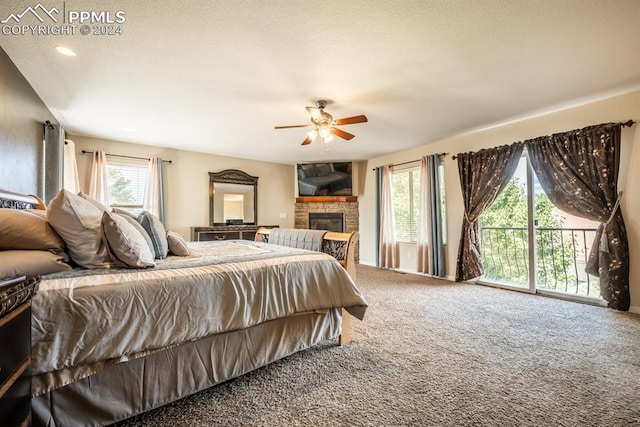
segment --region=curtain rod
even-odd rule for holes
[[[392,163],[391,167],[399,166],[403,165],[417,162],[421,161],[421,159],[417,159],[415,160],[407,161],[399,163],[393,164]],[[444,156],[446,156],[450,153],[433,153],[441,157]],[[377,169],[375,168],[371,169],[375,171]]]
[[[144,160],[150,161],[150,158],[132,156],[122,155],[113,154],[105,153],[106,156],[116,157],[133,159]],[[92,154],[95,152],[91,151],[82,150],[81,152],[84,154]],[[163,162],[172,163],[172,160],[162,160]]]
[[[598,125],[587,126],[587,127],[579,129],[575,129],[570,131],[562,132],[557,133],[560,134],[564,134],[566,133],[578,131],[583,129],[596,127],[601,126],[613,125],[614,126],[620,125],[622,127],[630,127],[637,123],[633,120],[629,120],[625,122],[611,123],[605,123]],[[457,155],[453,155],[452,157],[453,161],[457,159],[458,155],[462,153],[460,153]],[[516,144],[521,142],[515,142],[512,144]],[[529,138],[532,139],[537,139],[535,138]],[[541,137],[536,137],[539,138]]]

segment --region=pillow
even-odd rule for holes
[[[169,231],[167,234],[167,238],[169,250],[173,255],[180,256],[190,256],[190,250],[188,247],[186,242],[183,237],[179,234],[175,232]]]
[[[168,244],[166,234],[166,229],[158,217],[147,211],[144,211],[139,215],[138,220],[148,234],[152,241],[155,254],[155,258],[162,259],[166,257],[168,253]]]
[[[42,210],[30,210],[0,209],[0,250],[47,250],[57,254],[64,254],[64,241],[48,223],[46,217],[46,211]]]
[[[154,254],[148,246],[146,241],[137,229],[132,225],[122,216],[118,214],[105,211],[102,217],[102,221],[103,231],[111,252],[115,258],[130,267],[135,267],[142,268],[155,266],[154,258]]]
[[[118,208],[113,208],[112,211],[113,212],[123,216],[131,218],[137,220],[137,216],[130,212],[126,210]]]
[[[110,209],[105,205],[99,201],[93,198],[82,191],[78,193],[78,197],[79,196],[88,201],[102,212],[107,211]]]
[[[81,266],[88,268],[108,268],[110,259],[106,245],[102,239],[102,212],[90,202],[81,197],[62,188],[50,202],[47,211],[48,222],[65,241],[69,255],[74,262]]]
[[[65,263],[65,256],[47,251],[35,250],[8,250],[4,251],[0,251],[0,278],[19,276],[35,276],[58,272],[71,270],[71,266]]]
[[[155,249],[151,238],[142,225],[134,218],[130,216],[124,215],[120,215],[127,221],[141,234],[155,258]]]
[[[328,175],[332,173],[332,169],[330,165],[325,163],[320,164],[316,165],[317,175],[318,176],[324,176]]]

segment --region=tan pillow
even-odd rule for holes
[[[169,231],[167,234],[167,238],[169,250],[173,255],[182,256],[186,256],[190,255],[190,250],[188,247],[186,242],[183,237],[179,234],[175,232]]]
[[[51,200],[47,209],[47,220],[66,243],[69,255],[74,262],[86,268],[102,268],[109,267],[110,258],[105,244],[102,239],[102,212],[90,202],[62,188],[55,197]]]
[[[64,241],[48,223],[46,217],[46,211],[42,210],[30,210],[0,209],[0,250],[47,250],[59,254],[64,254]]]
[[[52,253],[48,251],[30,250],[9,250],[7,251],[0,251],[0,278],[19,276],[35,276],[58,272],[71,270],[70,266],[64,262],[64,256]]]
[[[151,251],[146,241],[140,232],[122,216],[118,214],[105,211],[102,217],[102,221],[103,231],[112,254],[117,259],[130,267],[142,268],[155,266],[154,255]]]

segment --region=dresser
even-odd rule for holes
[[[194,241],[230,240],[254,240],[257,230],[262,227],[273,228],[279,227],[267,225],[263,226],[251,225],[221,225],[219,226],[195,227],[191,227],[191,240]]]
[[[31,425],[31,378],[30,374],[31,336],[31,300],[37,289],[40,279],[36,277],[29,278],[23,276],[7,279],[0,279],[0,419],[3,427],[26,426]]]

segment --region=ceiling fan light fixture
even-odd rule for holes
[[[326,126],[320,126],[318,129],[318,135],[324,139],[328,138],[327,137],[331,136],[331,132],[329,127],[325,125]]]
[[[323,142],[326,143],[327,143],[331,142],[334,138],[335,137],[331,134],[329,134],[329,135],[323,138]]]
[[[314,129],[307,133],[307,135],[312,141],[316,139],[318,135],[318,132]]]

